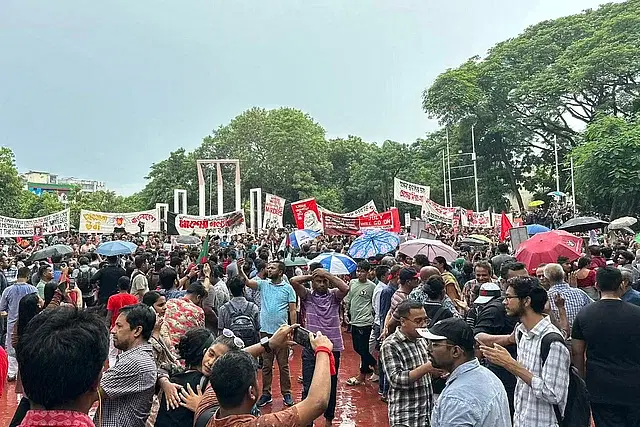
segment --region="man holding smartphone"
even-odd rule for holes
[[[336,375],[331,375],[331,391],[328,406],[324,413],[326,427],[331,425],[335,415],[337,384],[340,355],[344,348],[341,332],[339,312],[342,301],[349,290],[349,286],[338,277],[321,268],[319,264],[310,264],[311,274],[293,277],[290,282],[299,298],[305,314],[305,326],[311,332],[316,333],[320,332],[332,341]],[[316,362],[316,357],[312,349],[304,347],[302,358],[303,388],[302,399],[306,399],[310,389]],[[304,284],[311,281],[311,290],[307,289]]]

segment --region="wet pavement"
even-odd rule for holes
[[[348,386],[344,383],[349,377],[357,375],[359,367],[359,356],[353,351],[350,334],[344,333],[345,348],[340,361],[336,416],[332,426],[364,426],[387,427],[388,423],[387,408],[386,404],[379,400],[377,383],[368,383],[363,386]],[[0,400],[0,426],[8,425],[12,417],[18,402],[15,392],[15,383],[9,383],[6,392]],[[291,370],[291,376],[294,398],[297,402],[301,399],[302,385],[296,380],[301,374],[301,360],[300,349],[296,348],[293,358],[290,362]],[[273,402],[261,409],[263,413],[267,413],[280,410],[284,407],[279,389],[278,369],[276,363],[272,390]],[[316,420],[315,426],[324,426],[324,418],[322,417]]]

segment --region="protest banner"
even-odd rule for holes
[[[394,178],[394,199],[398,201],[404,202],[416,205],[422,205],[425,199],[430,199],[430,187],[404,181],[398,178]]]
[[[168,234],[190,235],[194,234],[200,236],[205,236],[208,232],[215,235],[233,235],[246,233],[246,223],[243,211],[235,211],[221,215],[209,216],[200,216],[180,214],[173,214],[168,216],[169,222],[173,217],[173,223],[168,223]]]
[[[455,207],[444,207],[429,199],[425,199],[422,205],[421,214],[422,219],[426,220],[430,220],[437,221],[449,224],[452,224],[453,218],[455,213],[459,211],[459,208]]]
[[[315,197],[291,203],[291,206],[295,222],[298,229],[309,229],[318,232],[322,232],[322,223],[320,219],[319,211]]]
[[[372,213],[377,213],[377,208],[374,201],[372,200],[367,203],[359,208],[351,212],[343,214],[340,214],[333,212],[319,206],[319,211],[321,214],[328,213],[334,215],[338,215],[340,216],[353,218],[365,215]]]
[[[263,229],[279,228],[283,227],[283,213],[285,205],[285,199],[272,194],[267,193],[266,196],[264,209],[263,222]]]
[[[401,229],[400,216],[397,208],[391,208],[391,210],[380,213],[375,213],[359,217],[359,222],[360,230],[373,229],[380,229],[396,233],[400,233]]]
[[[130,233],[160,232],[159,208],[149,210],[137,212],[123,213],[110,213],[85,210],[81,210],[80,215],[79,233],[89,234],[94,233],[108,234],[112,233],[118,229]]]
[[[18,219],[0,216],[0,237],[29,237],[50,235],[69,231],[69,208],[65,210],[41,217],[29,219]]]
[[[475,212],[471,210],[464,210],[463,208],[462,212],[461,221],[462,227],[487,228],[491,228],[491,213],[489,210],[481,212]]]
[[[493,228],[498,232],[500,232],[501,220],[502,213],[492,213],[492,220]],[[509,221],[512,225],[514,221],[513,218],[513,214],[511,213],[507,213],[506,215],[509,220]]]
[[[322,215],[324,234],[329,235],[360,235],[359,217],[350,217],[346,215],[342,215],[331,213],[324,211]]]

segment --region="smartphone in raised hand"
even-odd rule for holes
[[[295,327],[293,334],[293,341],[299,345],[310,350],[312,350],[311,342],[309,337],[310,331],[302,327]]]

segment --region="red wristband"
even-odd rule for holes
[[[323,352],[329,355],[330,367],[330,375],[333,376],[337,374],[335,366],[335,359],[333,354],[331,350],[324,346],[320,346],[315,349],[315,354],[316,356],[318,352]]]

